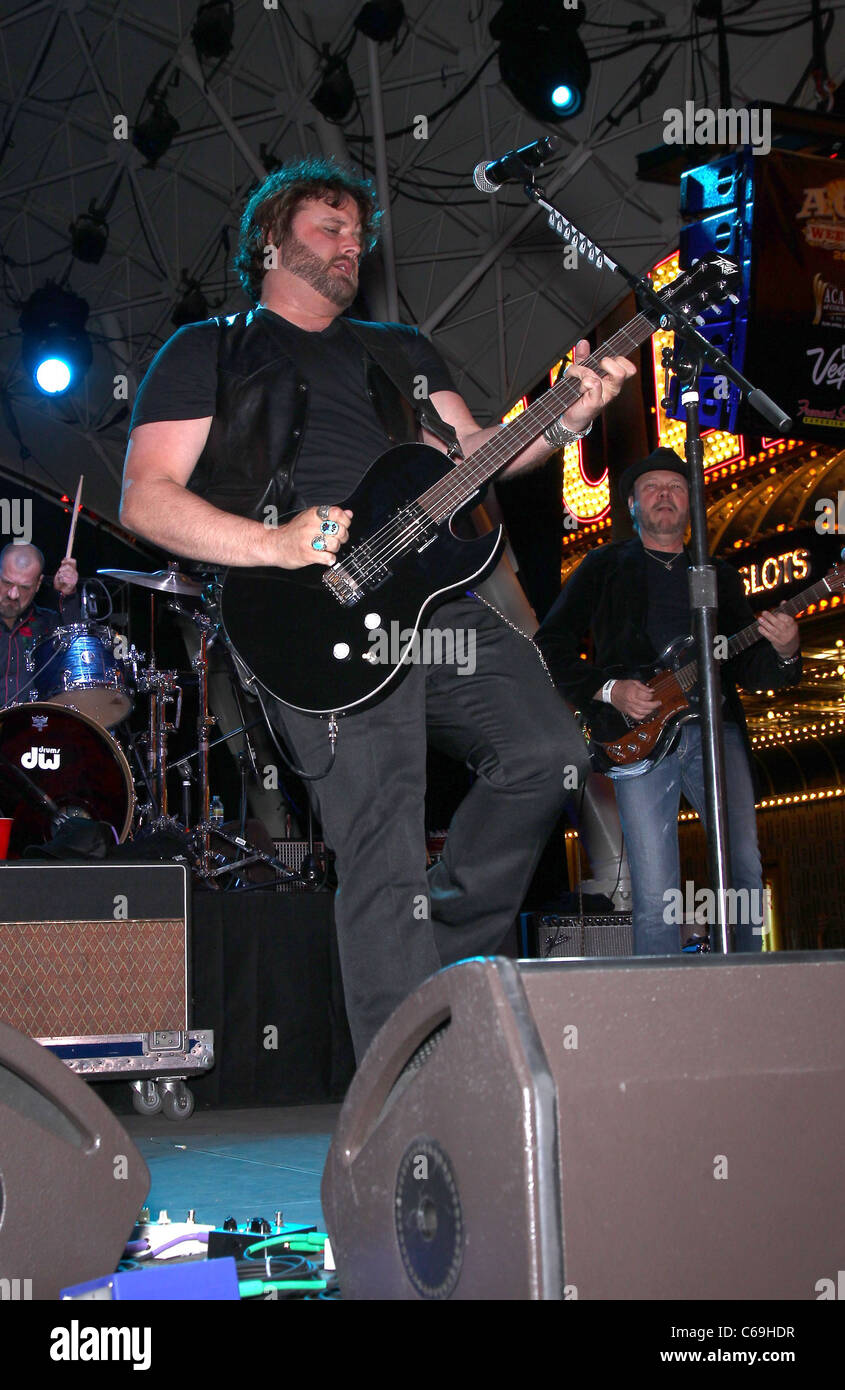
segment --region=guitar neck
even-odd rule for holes
[[[831,592],[831,587],[825,577],[782,604],[779,611],[785,612],[789,617],[795,617],[810,605]],[[747,649],[761,639],[758,621],[755,620],[737,633],[729,640],[724,656],[716,658],[720,661],[728,660],[740,652]],[[675,673],[684,690],[691,688],[698,678],[698,661],[691,661],[681,668]]]
[[[437,522],[443,521],[474,494],[484,484],[518,455],[581,397],[582,389],[578,379],[564,374],[554,386],[465,460],[460,461],[446,478],[418,498],[417,502]],[[628,356],[655,332],[655,324],[647,313],[640,313],[581,363],[603,378],[607,375],[600,363],[601,358],[620,355]]]

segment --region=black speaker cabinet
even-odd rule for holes
[[[148,1168],[121,1125],[87,1085],[43,1047],[0,1022],[0,1298],[57,1299],[61,1288],[114,1272],[150,1185]]]
[[[437,973],[392,1015],[369,1049],[347,1095],[323,1173],[322,1200],[344,1299],[815,1299],[817,1280],[836,1277],[845,1249],[842,1167],[845,1140],[845,952],[525,962],[478,957]]]

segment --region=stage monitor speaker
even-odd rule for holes
[[[149,1170],[122,1126],[92,1091],[50,1052],[4,1023],[0,1023],[0,1298],[57,1299],[61,1288],[114,1272],[150,1186]]]
[[[475,958],[439,972],[398,1008],[372,1043],[350,1087],[323,1172],[322,1201],[344,1299],[815,1299],[819,1280],[837,1277],[845,1247],[845,1210],[841,1189],[845,1131],[845,951],[812,954],[675,957],[514,963],[501,958]]]

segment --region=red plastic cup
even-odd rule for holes
[[[0,860],[5,860],[7,857],[10,839],[11,830],[14,822],[12,818],[0,818]]]

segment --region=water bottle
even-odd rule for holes
[[[222,826],[224,819],[224,809],[222,799],[216,795],[212,797],[210,805],[210,816],[211,822],[217,826]]]

